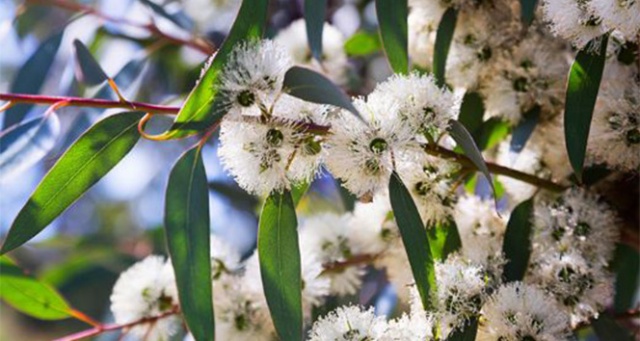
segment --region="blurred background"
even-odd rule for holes
[[[26,1],[0,0],[0,93],[31,92],[49,95],[117,99],[107,86],[85,86],[77,70],[73,41],[77,39],[84,43],[109,76],[114,78],[127,100],[179,106],[194,85],[207,58],[206,47],[219,46],[230,28],[240,5],[241,0],[112,0],[90,1],[56,0]],[[60,290],[72,306],[98,320],[109,321],[109,297],[112,287],[120,272],[136,261],[150,254],[166,254],[163,227],[164,194],[169,171],[176,158],[196,140],[154,142],[142,139],[122,162],[59,218],[29,243],[10,254],[20,266]],[[56,111],[60,124],[60,133],[53,137],[54,148],[34,165],[18,172],[8,170],[0,171],[0,236],[6,235],[12,221],[47,170],[81,133],[100,118],[118,111],[92,108],[66,107]],[[249,256],[255,249],[257,218],[261,203],[241,190],[224,172],[217,163],[215,138],[203,149],[210,184],[211,230]],[[47,322],[29,318],[0,302],[0,340],[48,340],[88,328],[86,324],[73,320]],[[330,0],[326,18],[347,38],[358,32],[378,51],[374,2],[366,0]],[[352,94],[365,93],[377,81],[387,77],[391,73],[383,54],[376,52],[361,58],[349,60],[347,88]],[[324,175],[314,183],[306,199],[299,206],[301,216],[312,211],[308,201],[313,201],[313,210],[343,210],[352,207],[354,199],[340,189],[332,178]],[[383,313],[394,309],[394,290],[383,282],[384,275],[371,270],[361,297],[354,298],[362,303],[376,303]],[[303,0],[271,1],[269,37],[302,16]],[[48,50],[55,59],[41,85],[31,77],[20,77],[20,69],[38,49]],[[147,132],[160,132],[172,122],[170,116],[152,120]],[[42,116],[47,106],[28,107],[24,121]],[[2,112],[0,117],[4,130],[13,122]],[[176,40],[198,41],[198,46],[185,46]],[[101,335],[100,340],[118,339],[117,333]],[[25,164],[35,163],[36,154],[21,161]],[[57,51],[51,47],[61,34],[61,42]]]

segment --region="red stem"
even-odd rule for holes
[[[138,102],[125,102],[109,100],[73,97],[36,95],[24,94],[14,94],[0,93],[0,100],[8,101],[14,103],[45,104],[49,105],[67,101],[67,105],[76,106],[106,108],[122,108],[148,112],[159,114],[177,114],[180,108],[178,107],[157,105],[153,104]]]

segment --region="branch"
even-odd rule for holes
[[[110,100],[86,98],[74,97],[52,96],[21,94],[14,94],[0,93],[0,100],[8,101],[9,104],[1,106],[2,109],[6,109],[12,105],[20,103],[43,105],[50,105],[66,101],[68,106],[90,107],[103,108],[122,108],[148,112],[156,114],[164,114],[173,115],[177,114],[180,108],[178,107],[157,105],[153,104],[138,102],[128,102]]]
[[[351,266],[369,264],[373,262],[379,255],[365,254],[360,254],[351,257],[343,261],[336,261],[323,264],[324,269],[322,273],[338,273]]]
[[[139,320],[125,324],[114,324],[100,325],[93,328],[89,329],[59,338],[53,341],[75,341],[87,338],[101,334],[105,332],[114,331],[129,328],[140,324],[151,323],[155,322],[166,317],[176,314],[179,312],[178,306],[174,306],[172,309],[157,316],[143,318]]]
[[[172,44],[188,46],[207,55],[213,54],[216,50],[213,44],[204,39],[199,37],[195,37],[191,40],[177,37],[167,34],[158,28],[156,24],[152,22],[145,24],[135,22],[122,18],[115,18],[99,11],[93,7],[65,0],[28,0],[26,4],[54,6],[58,8],[74,12],[78,12],[88,14],[113,23],[125,25],[146,30],[148,33]]]
[[[549,180],[544,179],[539,177],[497,164],[489,162],[487,162],[487,167],[491,173],[505,176],[525,182],[535,186],[541,188],[556,192],[560,192],[566,190],[566,187]],[[445,148],[432,144],[423,145],[423,148],[428,154],[455,161],[462,165],[463,167],[477,170],[477,168],[473,162],[466,156]]]

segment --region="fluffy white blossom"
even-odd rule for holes
[[[538,259],[548,252],[568,253],[572,251],[577,251],[589,262],[595,266],[600,265],[604,266],[612,259],[615,245],[619,235],[616,215],[607,205],[599,201],[598,197],[582,189],[574,188],[564,192],[562,196],[555,201],[547,200],[537,200],[534,209],[533,253],[531,258]]]
[[[485,270],[490,272],[493,278],[500,278],[502,271],[503,262],[502,251],[503,239],[508,218],[506,214],[498,215],[492,200],[483,200],[475,196],[461,196],[455,207],[454,217],[462,244],[461,255],[472,262],[483,266]]]
[[[438,1],[414,1],[417,5],[411,7],[408,19],[408,53],[413,63],[424,69],[431,70],[433,62],[434,48],[437,31],[441,17],[446,9],[438,4]]]
[[[399,164],[399,173],[410,192],[419,211],[423,221],[428,226],[447,221],[453,215],[453,210],[456,200],[455,190],[452,186],[454,181],[453,177],[455,173],[459,168],[457,164],[423,154],[419,156],[412,162],[404,162]]]
[[[399,318],[389,321],[387,330],[380,340],[381,341],[424,341],[433,339],[434,318],[421,309],[416,311],[412,309],[410,314],[404,314]]]
[[[309,341],[345,341],[368,340],[379,340],[385,332],[387,326],[384,318],[375,315],[373,309],[365,310],[356,306],[347,306],[337,308],[336,310],[321,318],[315,322],[310,332]]]
[[[484,300],[485,290],[484,270],[482,266],[476,265],[469,262],[457,254],[450,254],[444,262],[439,262],[435,265],[437,285],[437,302],[438,311],[437,315],[443,335],[447,335],[455,329],[460,328],[470,319],[474,317],[480,309]]]
[[[434,141],[449,127],[449,121],[457,116],[460,103],[448,89],[443,89],[437,86],[433,77],[419,74],[414,72],[408,75],[394,75],[384,82],[377,85],[373,92],[369,96],[368,103],[377,107],[393,107],[397,104],[398,116],[419,134],[429,134]]]
[[[216,235],[211,235],[210,240],[210,250],[212,271],[212,276],[214,280],[218,279],[224,274],[232,273],[240,269],[241,254],[237,249]]]
[[[318,214],[303,221],[299,230],[300,249],[307,253],[314,254],[318,257],[318,261],[324,264],[329,264],[346,260],[354,255],[354,243],[350,236],[348,217],[329,213]],[[338,295],[353,294],[360,286],[364,269],[360,266],[349,266],[338,270],[328,271],[321,275],[327,277],[331,280],[330,292]]]
[[[302,290],[303,310],[307,315],[313,306],[318,306],[324,303],[325,297],[329,296],[331,287],[331,279],[327,276],[322,276],[324,269],[323,265],[317,254],[303,250],[301,250],[301,276],[303,289]]]
[[[484,320],[478,331],[478,340],[485,341],[503,340],[508,341],[530,340],[561,341],[568,339],[570,333],[568,316],[558,307],[555,301],[541,290],[533,286],[527,285],[520,282],[503,285],[487,301],[482,308]]]
[[[552,32],[557,35],[569,41],[578,48],[583,48],[591,40],[603,34],[607,31],[606,27],[602,24],[602,18],[592,10],[591,4],[592,0],[584,0],[580,1],[572,0],[544,0],[542,4],[545,19],[550,23]]]
[[[225,101],[220,109],[232,115],[261,115],[264,111],[268,111],[282,90],[282,83],[286,72],[292,64],[291,58],[284,48],[271,40],[241,42],[236,45],[228,57],[225,65],[220,75],[219,85],[216,85]]]
[[[131,323],[146,318],[153,318],[168,315],[151,322],[138,324],[128,329],[128,333],[141,339],[157,341],[167,341],[179,330],[181,321],[175,314],[170,314],[178,305],[177,291],[172,267],[170,262],[165,262],[164,257],[152,255],[133,265],[121,274],[115,284],[110,298],[111,302],[111,309],[116,323],[121,324]]]
[[[342,33],[336,28],[325,21],[323,28],[322,41],[322,66],[313,57],[307,41],[307,35],[305,21],[304,19],[298,19],[290,24],[289,26],[278,33],[274,40],[286,49],[290,54],[295,64],[310,67],[316,71],[324,74],[335,83],[342,84],[346,83],[347,77],[348,60],[344,49],[345,39]]]
[[[601,266],[591,264],[576,252],[571,252],[563,255],[550,253],[539,259],[534,259],[534,264],[526,278],[526,282],[535,284],[555,297],[558,302],[567,312],[570,316],[571,324],[573,328],[582,322],[587,322],[610,304],[613,297],[613,275]]]
[[[591,0],[589,4],[598,17],[602,18],[603,24],[610,29],[617,29],[630,41],[634,40],[640,32],[640,2],[633,0]]]
[[[418,148],[414,138],[414,130],[399,117],[400,103],[391,103],[391,107],[386,107],[360,99],[356,99],[354,104],[362,116],[365,122],[361,121],[348,111],[341,111],[338,117],[331,121],[331,134],[327,139],[325,144],[327,153],[326,164],[333,175],[341,179],[345,187],[358,197],[366,196],[372,196],[386,186],[394,165],[405,157],[407,153]]]
[[[354,245],[357,249],[357,253],[374,255],[379,254],[387,250],[394,239],[398,237],[398,231],[393,217],[388,195],[382,191],[368,203],[355,202],[353,213],[348,220],[349,230],[353,232],[351,237],[354,241]]]
[[[558,115],[563,108],[567,75],[569,68],[568,60],[565,55],[564,46],[542,34],[532,33],[512,49],[498,54],[488,77],[482,81],[481,89],[488,117],[500,117],[514,125],[521,121],[524,114],[537,106],[540,110],[540,117],[548,117]],[[539,47],[545,45],[545,50]]]
[[[597,100],[591,127],[588,146],[588,155],[593,157],[594,161],[605,163],[610,167],[626,171],[637,171],[640,167],[640,78],[637,78],[640,74],[634,66],[619,66],[617,61],[609,61],[605,67],[605,75],[599,96]]]
[[[508,139],[498,145],[496,161],[501,165],[540,177],[548,179],[550,171],[543,166],[542,159],[541,145],[528,142],[523,149],[518,152],[513,151],[511,147],[512,140]],[[497,176],[497,178],[503,186],[508,197],[510,205],[513,207],[519,203],[532,197],[538,189],[537,187],[519,180],[504,176]]]

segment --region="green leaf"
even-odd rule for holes
[[[308,44],[314,58],[318,61],[322,62],[322,40],[324,23],[326,12],[327,0],[305,0],[304,5],[304,16],[306,27],[306,31]]]
[[[474,135],[474,141],[476,141],[477,145],[480,150],[486,150],[491,149],[506,138],[510,133],[510,124],[496,117],[492,117],[484,122],[478,131]]]
[[[365,31],[361,30],[352,35],[346,42],[344,48],[346,53],[350,56],[356,57],[360,56],[364,56],[375,53],[380,51],[381,47],[381,43],[377,34],[370,33]]]
[[[489,171],[483,158],[471,135],[461,123],[454,120],[450,120],[449,132],[452,137],[465,154],[484,175],[490,184],[495,197],[495,190]]]
[[[446,340],[449,341],[475,341],[478,327],[478,318],[471,318],[469,322],[464,324],[465,325],[461,328],[454,329],[449,335]]]
[[[521,10],[521,19],[523,23],[527,26],[531,24],[535,16],[536,4],[537,6],[537,0],[520,0]]]
[[[144,114],[140,112],[128,112],[108,117],[97,123],[82,135],[61,157],[45,176],[18,215],[13,223],[0,252],[3,254],[20,246],[36,235],[65,210],[124,158],[140,138],[137,125]]]
[[[608,35],[604,35],[591,41],[583,50],[579,51],[570,71],[566,95],[564,124],[565,140],[570,161],[578,180],[582,181],[582,172],[593,111],[598,93],[604,67]],[[588,51],[597,51],[594,55]]]
[[[521,281],[524,277],[528,265],[531,248],[530,234],[532,229],[533,199],[529,199],[516,206],[511,215],[506,229],[503,244],[503,253],[505,256],[506,263],[504,267],[504,277],[506,282]]]
[[[84,44],[77,39],[73,42],[75,47],[76,57],[79,66],[76,70],[76,77],[82,82],[88,85],[98,85],[108,80],[109,78]]]
[[[212,61],[204,72],[202,77],[190,93],[169,130],[156,138],[163,139],[169,139],[182,138],[196,134],[208,128],[227,113],[219,109],[221,99],[217,97],[219,90],[218,79],[230,53],[239,42],[261,37],[267,20],[268,0],[255,0],[253,1],[243,1],[233,26],[228,36],[214,56]]]
[[[268,305],[277,332],[281,340],[302,340],[301,269],[297,230],[297,221],[294,203],[290,192],[286,191],[284,193],[274,192],[266,199],[260,218],[258,236],[258,248],[261,276]]]
[[[461,247],[461,241],[455,221],[450,220],[446,222],[427,227],[427,236],[428,236],[431,253],[434,259],[440,261],[444,261],[450,253],[454,252]]]
[[[303,182],[294,186],[291,190],[292,199],[294,203],[294,207],[295,205],[296,207],[302,198],[306,193],[310,187],[311,184],[307,182]]]
[[[640,286],[640,255],[636,249],[624,244],[618,244],[616,250],[615,258],[613,263],[616,274],[615,289],[615,297],[614,304],[616,312],[623,312],[634,307],[634,298]]]
[[[601,341],[630,341],[634,340],[633,336],[631,335],[629,331],[621,326],[611,317],[605,313],[601,313],[598,318],[592,321],[592,326],[594,329],[596,334]]]
[[[8,258],[4,256],[0,258],[0,297],[4,301],[18,310],[30,316],[44,320],[57,320],[72,317],[72,309],[61,295],[53,288],[27,275]]]
[[[63,31],[51,36],[41,44],[20,69],[14,79],[11,85],[10,92],[14,93],[37,94],[40,90],[53,63],[61,42],[63,35]],[[32,104],[19,104],[12,107],[5,112],[3,128],[7,128],[22,121],[32,107]]]
[[[360,118],[360,114],[352,103],[348,96],[338,87],[328,79],[320,74],[307,68],[294,66],[287,71],[284,79],[283,86],[290,95],[297,97],[303,100],[315,103],[334,105],[345,109],[351,112],[355,115]]]
[[[175,164],[170,174],[166,193],[165,210],[165,230],[168,248],[175,274],[181,310],[187,325],[196,340],[214,340],[214,317],[212,297],[211,265],[210,260],[210,235],[209,196],[207,188],[207,178],[199,147],[194,147],[183,154]]]
[[[479,130],[483,122],[483,117],[485,109],[483,101],[481,96],[476,92],[467,92],[463,97],[458,120],[461,123],[465,126],[467,130],[473,134],[478,130]]]
[[[60,134],[60,125],[59,120],[56,114],[52,112],[43,117],[39,117],[29,121],[12,126],[9,130],[0,133],[0,180],[4,180],[12,178],[28,169],[39,161],[44,157],[53,149]]]
[[[385,53],[392,69],[395,73],[406,74],[408,71],[408,25],[407,21],[408,11],[407,0],[375,0],[376,11],[380,29],[380,34]]]
[[[409,191],[404,184],[398,174],[394,172],[390,178],[389,189],[390,200],[393,211],[411,267],[414,278],[425,310],[431,311],[436,308],[431,299],[435,297],[436,287],[434,260],[431,253],[430,243],[419,213]]]
[[[510,146],[510,150],[518,154],[523,149],[534,130],[538,123],[540,116],[540,107],[536,105],[530,110],[523,114],[523,118],[519,124],[513,129],[512,137]]]
[[[433,70],[437,84],[442,87],[446,84],[445,79],[446,62],[450,46],[453,38],[458,12],[451,6],[443,15],[436,34],[436,39],[434,47]]]

